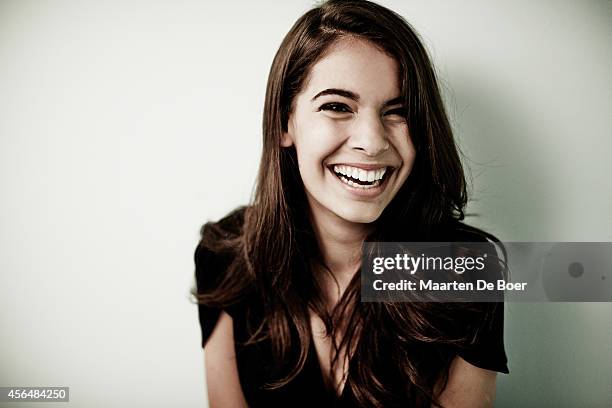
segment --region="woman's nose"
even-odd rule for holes
[[[386,130],[380,115],[376,113],[371,113],[367,114],[363,114],[357,117],[353,127],[351,129],[351,134],[348,142],[351,149],[357,150],[374,157],[389,149],[390,145],[388,139]]]

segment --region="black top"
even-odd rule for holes
[[[271,374],[278,365],[273,359],[269,341],[260,342],[255,344],[243,345],[249,338],[247,327],[247,311],[246,302],[251,302],[248,309],[248,319],[262,319],[261,305],[253,305],[257,300],[251,298],[225,309],[228,314],[232,317],[238,369],[241,386],[250,408],[263,407],[352,407],[352,392],[347,385],[350,380],[350,374],[339,398],[325,386],[313,341],[311,344],[306,363],[300,373],[286,386],[273,390],[267,390],[262,387],[270,378]],[[503,303],[499,303],[495,309],[493,322],[482,332],[473,346],[469,348],[457,349],[455,353],[473,365],[481,368],[504,373],[508,373],[503,337]],[[231,261],[227,256],[214,253],[199,244],[194,254],[197,289],[199,293],[210,291],[215,286]],[[202,335],[202,348],[206,345],[222,310],[199,304],[199,318]]]

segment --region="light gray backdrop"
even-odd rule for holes
[[[187,299],[193,276],[193,257],[200,223],[218,218],[250,197],[261,145],[260,124],[266,77],[274,52],[295,19],[312,5],[310,1],[209,2],[205,1],[0,1],[0,386],[50,385],[71,387],[71,407],[204,406],[205,400],[203,365],[196,309]],[[402,14],[419,30],[437,65],[456,133],[473,179],[472,222],[508,241],[612,241],[612,192],[610,154],[612,150],[612,1],[383,1],[383,3]],[[507,306],[506,339],[511,375],[499,377],[497,407],[603,407],[612,405],[612,304],[511,304]]]

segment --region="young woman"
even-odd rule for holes
[[[274,58],[268,81],[263,122],[264,145],[256,191],[252,205],[236,210],[219,222],[204,224],[195,254],[197,289],[210,407],[324,407],[328,406],[393,407],[422,406],[471,407],[493,406],[496,372],[508,372],[503,342],[503,308],[501,304],[427,303],[360,303],[359,272],[363,241],[486,241],[490,235],[461,223],[466,197],[464,174],[430,61],[416,33],[398,14],[371,2],[354,0],[330,0],[303,15],[288,33]]]

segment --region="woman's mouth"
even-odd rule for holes
[[[373,189],[381,185],[392,171],[392,167],[382,167],[368,170],[347,165],[333,165],[335,166],[330,166],[333,174],[343,183],[350,187],[364,190]]]

